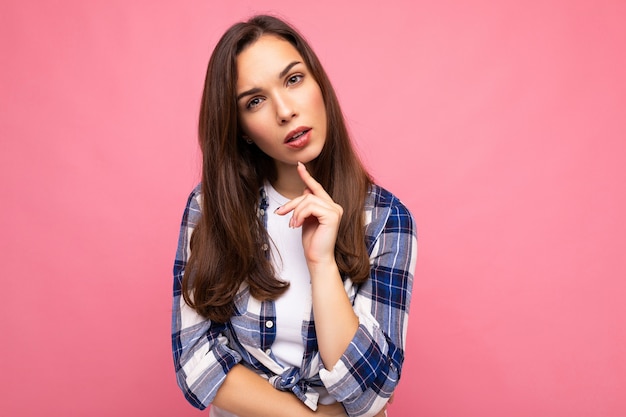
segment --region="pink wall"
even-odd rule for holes
[[[199,176],[195,123],[205,67],[211,48],[229,23],[254,12],[275,11],[294,22],[313,43],[331,75],[362,153],[377,180],[400,196],[413,211],[420,227],[420,249],[406,367],[390,416],[579,416],[616,417],[626,415],[626,219],[626,80],[626,3],[622,1],[393,1],[364,6],[362,2],[218,1],[102,1],[26,2],[11,0],[0,3],[0,162],[2,283],[0,365],[0,415],[13,416],[171,416],[202,415],[187,405],[175,384],[169,341],[171,270],[179,222],[186,195]]]

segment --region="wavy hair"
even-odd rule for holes
[[[278,279],[262,246],[268,239],[264,225],[257,215],[259,204],[259,191],[265,181],[276,180],[276,172],[273,160],[254,145],[245,144],[238,121],[238,108],[236,99],[237,55],[264,35],[276,35],[292,44],[302,57],[304,62],[321,89],[327,117],[327,135],[324,146],[319,156],[308,164],[310,172],[344,211],[339,228],[335,251],[335,257],[342,277],[349,277],[358,284],[369,277],[369,259],[365,244],[363,204],[372,181],[354,151],[335,92],[319,60],[307,42],[293,27],[273,16],[260,15],[230,27],[218,42],[208,64],[199,118],[199,141],[203,157],[201,186],[202,214],[191,237],[191,252],[183,278],[183,294],[186,302],[200,314],[216,322],[225,323],[234,313],[234,297],[243,284],[247,284],[252,296],[261,300],[275,299],[287,290],[289,284]]]

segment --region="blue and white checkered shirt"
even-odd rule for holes
[[[374,184],[365,202],[366,240],[371,266],[371,278],[357,286],[348,278],[344,279],[344,286],[359,319],[359,327],[349,346],[331,371],[324,368],[318,351],[312,315],[303,322],[302,333],[305,349],[301,367],[282,367],[273,356],[271,347],[276,335],[274,302],[260,301],[251,296],[246,285],[242,286],[234,300],[237,313],[225,324],[215,323],[201,316],[187,305],[182,296],[182,280],[190,251],[189,246],[191,234],[201,214],[200,186],[196,187],[189,197],[183,217],[174,268],[172,327],[172,347],[178,384],[191,404],[200,409],[206,408],[212,401],[230,369],[240,362],[267,379],[277,389],[290,391],[312,409],[316,409],[319,387],[324,387],[331,396],[342,403],[350,417],[375,415],[392,394],[399,380],[404,357],[408,317],[417,249],[416,233],[413,218],[405,206],[394,195]],[[267,195],[261,190],[259,214],[266,219]]]

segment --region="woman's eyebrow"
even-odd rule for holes
[[[246,96],[256,94],[262,91],[260,90],[262,89],[254,87],[256,88],[249,89],[237,95],[236,100],[237,101]],[[294,61],[290,63],[279,73],[279,74],[277,78],[281,78],[285,76],[293,67],[301,63],[301,61]]]
[[[256,94],[262,91],[260,90],[262,89],[256,87],[249,90],[244,91],[237,95],[236,100],[237,102],[242,98],[246,96]]]
[[[279,79],[285,76],[291,69],[293,67],[296,65],[302,63],[299,61],[294,61],[289,64],[282,70],[278,76]]]

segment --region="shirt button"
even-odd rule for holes
[[[265,210],[264,209],[260,209],[259,212],[262,217],[265,213]]]
[[[268,349],[264,352],[269,356],[271,355],[271,349]]]
[[[265,326],[268,328],[272,328],[274,324],[273,321],[269,320],[267,322],[266,320]]]

